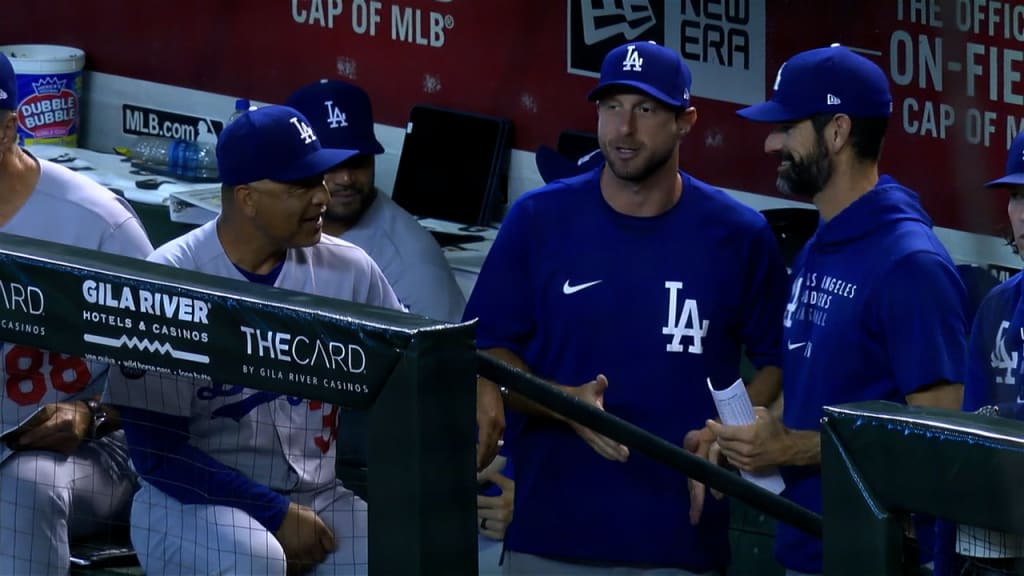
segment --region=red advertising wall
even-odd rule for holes
[[[761,143],[770,128],[736,118],[735,109],[768,96],[779,65],[793,52],[839,42],[858,49],[888,72],[894,92],[894,110],[882,168],[919,192],[938,225],[996,234],[1004,229],[1006,194],[982,190],[980,184],[1001,174],[1008,143],[1024,121],[1024,4],[991,0],[423,0],[176,0],[169,2],[114,0],[52,0],[6,5],[0,24],[1,43],[59,43],[83,47],[91,70],[267,101],[281,101],[295,87],[320,77],[349,78],[367,89],[374,99],[378,122],[403,126],[413,104],[425,103],[508,117],[514,121],[516,148],[532,150],[541,144],[554,145],[562,129],[594,130],[594,110],[584,99],[604,51],[629,39],[654,40],[680,49],[694,71],[694,103],[699,112],[698,128],[683,141],[683,165],[691,172],[720,186],[773,195],[775,159],[764,156]]]

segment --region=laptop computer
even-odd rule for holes
[[[394,201],[416,217],[434,219],[460,224],[471,232],[464,233],[431,231],[442,246],[482,241],[483,237],[470,231],[475,227],[488,226],[500,218],[500,209],[507,201],[507,184],[512,135],[511,120],[428,105],[418,105],[412,108],[401,152],[392,197]]]

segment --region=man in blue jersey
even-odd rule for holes
[[[757,401],[768,402],[778,389],[781,328],[777,325],[785,304],[785,269],[771,230],[762,215],[679,169],[680,139],[693,128],[698,114],[690,104],[691,73],[676,51],[648,42],[632,42],[613,49],[604,60],[599,83],[588,97],[596,103],[599,142],[605,162],[581,175],[557,181],[523,195],[511,206],[467,304],[466,319],[478,318],[477,346],[495,356],[551,382],[560,389],[678,444],[716,413],[706,380],[725,387],[738,379],[742,345],[758,371],[749,392]],[[614,566],[617,574],[714,574],[728,564],[728,503],[709,499],[698,519],[699,505],[691,509],[688,481],[676,471],[514,396],[508,440],[516,485],[515,515],[506,535],[506,570],[512,574],[605,574]]]
[[[1024,298],[1022,294],[1022,275],[1018,273],[991,291],[980,305],[972,327],[968,349],[963,408],[967,411],[979,411],[996,416],[1024,419],[1024,376],[1020,360],[1024,350]],[[961,525],[957,531],[955,550],[959,557],[956,573],[968,576],[995,574],[1024,574],[1024,536]],[[1005,176],[985,184],[988,188],[1009,190],[1009,197],[1007,209],[1013,234],[1011,243],[1019,255],[1024,247],[1024,132],[1014,138],[1009,150]]]
[[[741,470],[752,471],[781,466],[786,485],[785,496],[814,511],[821,511],[820,443],[819,426],[823,406],[865,400],[887,400],[959,410],[962,394],[966,325],[966,293],[951,258],[931,230],[932,223],[915,193],[887,176],[879,176],[878,163],[892,102],[886,75],[877,65],[843,47],[835,45],[797,54],[780,67],[771,100],[739,111],[744,118],[778,125],[765,140],[765,152],[779,155],[778,190],[813,200],[821,215],[822,225],[794,261],[790,299],[784,314],[783,388],[785,397],[782,419],[760,407],[754,425],[735,427],[709,423],[726,458]],[[776,534],[776,557],[793,574],[823,572],[821,540],[781,523]]]

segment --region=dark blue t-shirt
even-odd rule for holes
[[[742,345],[755,366],[779,365],[782,312],[786,293],[786,273],[775,238],[763,216],[707,184],[681,173],[684,187],[680,201],[666,213],[653,217],[631,217],[614,211],[601,196],[598,170],[524,194],[510,209],[476,283],[464,317],[478,318],[477,343],[481,349],[500,347],[516,352],[539,377],[576,387],[604,374],[609,379],[605,410],[675,444],[716,414],[706,379],[724,387],[738,379]],[[708,498],[699,527],[689,525],[687,480],[682,474],[636,452],[624,463],[608,461],[596,453],[568,425],[549,419],[512,415],[507,436],[515,469],[516,511],[505,541],[510,550],[560,559],[648,566],[674,566],[700,572],[724,566],[728,559],[727,502]]]

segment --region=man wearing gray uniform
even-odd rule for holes
[[[359,86],[336,80],[321,80],[296,90],[286,102],[307,117],[318,137],[328,147],[354,150],[358,153],[328,170],[325,181],[332,195],[324,216],[324,233],[342,238],[364,249],[380,267],[401,302],[412,313],[443,321],[460,322],[465,305],[465,298],[438,244],[430,233],[412,216],[375,187],[375,156],[385,151],[375,136],[372,107],[369,97]],[[497,387],[481,379],[477,385],[477,417],[478,429],[477,468],[482,471],[494,458],[505,426],[503,406]],[[359,415],[346,415],[350,421],[358,422]]]
[[[109,528],[112,522],[125,522],[135,483],[116,412],[98,402],[107,383],[109,365],[13,342],[0,343],[0,374],[6,384],[0,393],[0,431],[7,435],[0,445],[0,543],[0,574],[67,574],[70,564],[69,540],[84,538]],[[153,250],[144,229],[128,203],[100,185],[57,164],[37,158],[18,146],[15,73],[8,58],[0,53],[0,232],[139,258],[146,258]],[[9,297],[0,298],[0,315],[13,306],[45,307],[46,294],[40,291],[25,304]]]
[[[380,267],[402,303],[413,313],[439,320],[460,322],[466,301],[438,244],[430,233],[411,215],[375,187],[375,156],[384,152],[384,148],[376,138],[370,98],[360,87],[337,80],[321,80],[298,89],[286,102],[307,117],[324,146],[354,150],[359,153],[328,171],[326,180],[332,196],[324,217],[324,233],[338,236],[364,249]]]
[[[132,461],[142,480],[131,513],[132,540],[146,574],[249,574],[272,575],[311,571],[318,574],[365,574],[367,570],[367,505],[335,479],[335,406],[243,387],[245,382],[224,383],[149,373],[137,380],[114,378],[109,389],[111,401],[120,406]],[[247,112],[224,128],[217,145],[218,168],[223,183],[222,212],[215,220],[158,248],[149,260],[175,267],[296,291],[394,309],[403,309],[379,268],[361,248],[322,233],[323,218],[330,196],[322,179],[325,171],[353,155],[354,151],[323,148],[304,115],[286,106],[269,106]]]

